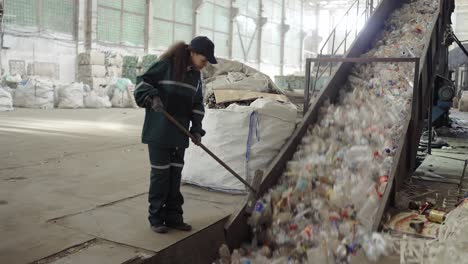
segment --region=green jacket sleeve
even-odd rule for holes
[[[158,87],[158,82],[163,79],[169,69],[169,62],[165,60],[161,60],[152,65],[143,75],[137,76],[136,87],[134,93],[135,100],[138,106],[145,107],[145,102],[148,97],[150,98],[154,96],[159,96]]]
[[[205,136],[205,132],[202,128],[202,121],[204,117],[205,111],[203,103],[202,83],[200,79],[198,84],[197,91],[194,100],[192,108],[192,115],[191,119],[192,125],[190,132],[193,134],[198,132],[201,136]]]

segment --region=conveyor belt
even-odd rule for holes
[[[443,45],[444,34],[450,17],[449,0],[440,0],[439,12],[427,32],[425,48],[420,58],[413,59],[415,63],[416,78],[415,79],[416,87],[414,91],[413,106],[411,113],[411,119],[405,124],[404,129],[405,134],[401,137],[389,179],[389,183],[381,200],[379,210],[373,226],[373,230],[379,230],[382,216],[388,205],[394,202],[395,195],[405,178],[415,169],[415,161],[418,143],[424,124],[423,122],[429,112],[435,74],[446,75],[447,71],[447,46]],[[260,188],[260,192],[264,193],[269,189],[274,186],[282,174],[288,161],[291,160],[298,146],[309,127],[317,122],[319,110],[325,101],[329,99],[336,100],[339,88],[346,82],[353,63],[342,63],[332,76],[328,84],[313,101],[304,117],[303,121],[269,168]],[[350,61],[359,57],[370,49],[373,42],[383,28],[386,20],[392,12],[401,6],[405,2],[400,0],[386,0],[381,2],[344,57]],[[241,209],[238,214],[232,217],[226,228],[226,241],[231,248],[239,247],[242,241],[248,241],[250,233],[247,223],[248,216]],[[343,59],[331,58],[322,60],[325,62],[334,60],[337,62]],[[310,75],[315,73],[309,71],[305,79],[310,81]],[[392,58],[381,58],[380,61],[392,61]],[[307,59],[307,68],[310,69],[311,59]],[[310,83],[306,83],[306,87],[311,87]]]

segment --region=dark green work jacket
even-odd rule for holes
[[[145,103],[145,99],[155,96],[159,96],[164,105],[165,110],[171,115],[183,126],[188,130],[191,122],[190,133],[198,133],[202,136],[206,133],[202,128],[202,121],[204,114],[202,87],[200,72],[195,70],[188,70],[185,75],[184,81],[180,82],[174,81],[172,77],[172,62],[169,60],[162,60],[157,62],[149,68],[147,72],[142,75],[137,77],[137,82],[134,94],[137,104],[141,107],[146,107],[146,112],[142,134],[142,143],[149,144],[163,148],[171,148],[178,147],[187,148],[189,144],[189,139],[161,113],[153,111],[150,106]]]

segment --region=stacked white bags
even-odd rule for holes
[[[13,109],[13,100],[11,92],[12,89],[8,88],[10,87],[0,87],[0,112],[7,111],[12,111]]]
[[[58,94],[59,101],[58,106],[58,108],[83,108],[84,106],[84,90],[83,83],[72,83],[70,84],[64,85],[59,87]]]
[[[135,87],[129,79],[123,78],[118,78],[113,80],[109,85],[108,90],[108,95],[112,98],[111,101],[113,107],[122,108],[136,108],[138,107],[135,102],[133,95],[133,92]]]
[[[19,84],[16,89],[14,99],[14,106],[18,107],[33,108],[46,109],[50,109],[54,108],[55,88],[54,83],[50,79],[46,79],[38,77],[31,77],[31,78]]]
[[[107,83],[106,74],[105,57],[104,53],[99,52],[95,51],[84,53],[78,54],[78,82],[82,82],[90,86],[93,90],[97,90],[106,85]]]

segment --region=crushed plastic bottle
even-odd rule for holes
[[[277,185],[257,201],[254,212],[249,220],[254,236],[248,249],[234,251],[231,256],[231,263],[347,263],[358,250],[362,249],[370,260],[375,261],[392,251],[391,242],[383,235],[371,232],[373,221],[387,186],[388,180],[405,123],[409,117],[413,92],[413,63],[363,63],[352,67],[348,81],[340,91],[339,99],[336,105],[326,102],[320,109],[317,123],[309,128],[301,143]],[[426,33],[437,13],[437,1],[425,0],[412,0],[391,14],[386,22],[385,30],[375,42],[375,47],[362,56],[367,57],[419,57],[424,50]]]

